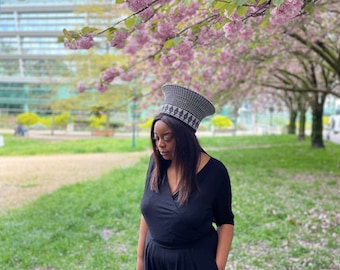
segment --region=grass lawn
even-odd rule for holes
[[[209,154],[223,161],[227,167],[231,177],[233,194],[233,208],[235,216],[235,235],[227,269],[340,269],[339,255],[340,251],[339,233],[340,215],[338,208],[340,191],[340,146],[325,141],[326,149],[311,149],[309,139],[303,142],[297,141],[295,136],[273,136],[220,137],[199,139]],[[135,266],[140,212],[139,204],[144,186],[144,181],[148,160],[146,156],[136,165],[127,169],[118,169],[105,174],[99,179],[63,187],[19,209],[13,210],[0,217],[0,269],[7,270],[71,270],[75,269],[100,270],[132,270]],[[40,150],[46,154],[74,152],[84,153],[90,151],[131,151],[131,144],[117,141],[112,142],[112,138],[96,141],[56,142],[54,146],[48,150],[32,146],[30,152],[22,149],[16,141],[8,142],[13,148],[13,152],[6,150],[1,155],[24,154],[38,154]],[[140,150],[148,149],[150,143],[146,140],[140,143]]]
[[[122,152],[131,152],[142,151],[148,149],[150,145],[148,138],[136,138],[135,147],[132,147],[132,142],[131,138],[99,137],[95,139],[92,138],[88,139],[71,140],[67,141],[56,141],[33,139],[26,137],[14,137],[13,135],[5,134],[4,137],[5,146],[0,148],[0,156],[29,155],[45,155],[69,153],[77,154],[92,153]]]

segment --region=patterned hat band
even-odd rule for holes
[[[197,130],[202,119],[206,117],[215,113],[215,109],[212,103],[204,97],[198,93],[194,91],[189,88],[179,85],[175,84],[166,84],[162,86],[162,90],[165,98],[164,102],[161,108],[161,113],[171,116],[181,121],[186,124],[190,127],[195,131]]]
[[[198,127],[201,121],[189,112],[174,105],[167,104],[163,104],[161,108],[161,113],[164,114],[169,115],[178,119],[185,123],[195,130],[197,130]]]

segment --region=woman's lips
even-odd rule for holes
[[[164,156],[168,156],[169,154],[169,152],[165,151],[161,151],[159,152],[161,156],[162,154],[163,158]]]

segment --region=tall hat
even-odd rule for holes
[[[165,98],[165,100],[161,108],[161,114],[165,114],[173,117],[178,119],[186,124],[196,131],[202,119],[206,117],[215,113],[215,109],[213,104],[203,96],[186,87],[175,84],[166,84],[162,86],[162,90]]]

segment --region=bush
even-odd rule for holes
[[[69,122],[70,114],[67,112],[57,115],[54,116],[54,126],[59,127],[65,127],[68,123]],[[50,128],[52,126],[52,122],[53,116],[47,116],[42,118],[41,119],[41,124],[43,124],[45,126]]]
[[[214,127],[219,128],[226,128],[231,127],[233,126],[233,122],[227,117],[222,115],[217,115],[213,117],[212,117],[211,121],[214,126]]]
[[[28,113],[23,113],[18,115],[16,118],[17,123],[19,123],[23,125],[28,126],[36,124],[40,122],[41,122],[41,118],[36,114],[32,112],[26,112]]]
[[[150,129],[153,121],[154,120],[153,118],[149,118],[148,120],[144,122],[139,125],[139,128],[145,128]]]

